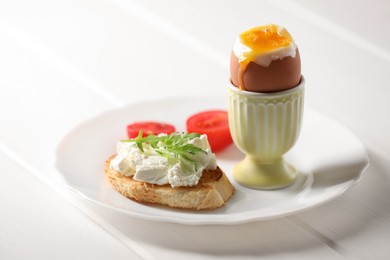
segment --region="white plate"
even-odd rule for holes
[[[308,108],[305,108],[302,131],[297,143],[285,158],[300,170],[301,175],[295,184],[285,189],[270,191],[254,190],[242,187],[235,183],[231,175],[233,166],[243,158],[243,154],[233,145],[227,149],[217,154],[218,163],[225,172],[236,188],[236,192],[227,205],[219,209],[211,211],[192,211],[171,209],[166,207],[140,204],[124,197],[112,189],[103,172],[105,159],[115,152],[116,142],[126,138],[125,128],[128,123],[141,120],[153,120],[169,122],[175,125],[178,130],[185,130],[185,119],[192,114],[203,110],[219,108],[227,109],[227,100],[222,98],[173,98],[168,99],[138,103],[104,113],[80,125],[66,135],[59,145],[57,151],[56,166],[70,187],[88,199],[112,209],[140,218],[157,221],[187,224],[235,224],[284,216],[291,214],[319,205],[337,197],[358,182],[368,164],[368,157],[364,146],[356,136],[340,124]]]

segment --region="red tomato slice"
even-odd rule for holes
[[[220,151],[228,146],[233,142],[230,132],[228,122],[228,115],[227,111],[221,110],[210,110],[208,111],[204,111],[193,115],[187,119],[186,125],[188,133],[195,132],[202,134],[206,134],[212,150],[214,152]]]
[[[140,130],[144,131],[143,132],[143,137],[147,136],[151,134],[157,135],[161,133],[169,134],[176,131],[175,127],[172,125],[165,123],[149,121],[145,121],[147,122],[136,122],[128,125],[127,128],[127,133],[129,138],[134,138],[138,136]]]

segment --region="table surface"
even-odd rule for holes
[[[389,103],[390,43],[390,2],[385,0],[363,1],[318,1],[300,0],[278,1],[207,1],[107,0],[5,1],[0,2],[0,160],[1,170],[0,193],[0,259],[173,259],[299,259],[386,259],[390,253],[390,140]],[[190,226],[171,223],[161,223],[134,218],[108,209],[87,200],[67,189],[54,167],[55,149],[61,138],[78,124],[109,109],[140,101],[170,97],[213,96],[225,95],[228,76],[228,58],[233,43],[238,33],[253,26],[270,22],[285,25],[294,37],[301,51],[303,73],[306,79],[306,103],[314,109],[339,121],[358,135],[367,148],[370,159],[370,165],[360,183],[335,200],[310,210],[290,216],[244,224],[224,226]]]

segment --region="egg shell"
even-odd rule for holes
[[[294,58],[290,56],[283,58],[284,59],[273,60],[268,67],[262,66],[253,62],[250,62],[243,74],[243,79],[245,87],[244,90],[248,91],[266,93],[284,91],[295,87],[299,84],[301,77],[301,62],[298,48]],[[239,88],[239,71],[240,65],[238,59],[232,50],[230,58],[230,72],[232,84]]]

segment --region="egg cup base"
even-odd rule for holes
[[[279,189],[287,187],[294,183],[297,178],[299,174],[298,170],[281,157],[278,159],[271,162],[266,162],[258,160],[250,156],[246,156],[245,159],[236,164],[233,170],[233,176],[236,182],[241,185],[252,189],[269,190]]]

